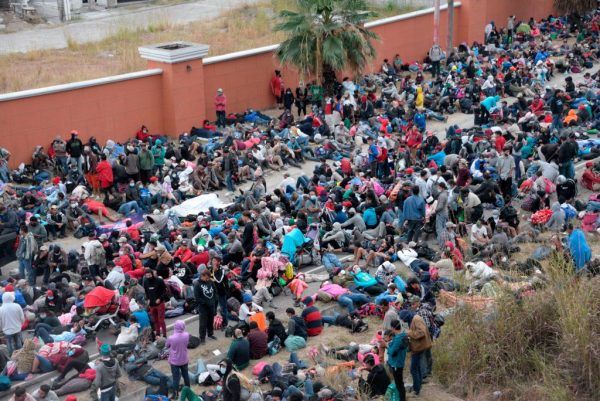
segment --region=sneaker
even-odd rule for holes
[[[210,335],[207,337],[213,340],[217,340],[217,336],[216,338],[214,335]]]
[[[200,339],[200,344],[205,344],[206,342],[206,340],[204,339]]]

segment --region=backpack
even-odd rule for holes
[[[11,381],[8,376],[4,375],[0,375],[0,391],[6,391],[10,389],[11,387]]]
[[[389,384],[385,393],[384,398],[385,401],[400,401],[400,397],[399,392],[395,384],[391,383],[392,384]]]
[[[550,180],[546,178],[544,178],[545,187],[545,191],[547,194],[551,194],[555,192],[556,192],[556,184],[555,184]]]
[[[198,337],[191,335],[190,334],[187,348],[189,349],[193,349],[197,348],[200,344],[200,340]]]

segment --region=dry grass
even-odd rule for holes
[[[122,27],[109,37],[99,42],[80,44],[67,37],[68,48],[55,50],[34,51],[22,54],[13,54],[0,57],[0,93],[17,91],[125,73],[145,69],[146,61],[139,57],[137,48],[142,45],[177,40],[205,43],[210,45],[210,56],[218,55],[277,43],[283,39],[283,35],[272,31],[277,13],[284,9],[289,9],[293,3],[289,0],[272,0],[250,6],[244,5],[226,12],[208,22],[200,22],[183,25],[171,25],[166,17],[152,23],[144,29],[133,29]],[[376,9],[380,17],[400,14],[412,10],[400,9],[387,5]]]
[[[600,298],[600,280],[573,277],[573,266],[560,258],[551,259],[545,269],[550,277],[547,288],[530,297],[519,299],[507,293],[498,299],[494,310],[491,314],[460,307],[444,327],[442,336],[434,348],[435,373],[441,383],[462,396],[470,396],[487,391],[502,390],[510,399],[525,400],[597,400],[600,396],[600,341],[596,333],[600,330],[600,315],[597,308]]]

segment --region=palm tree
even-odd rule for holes
[[[594,9],[598,6],[597,0],[554,0],[554,5],[557,11],[564,14],[572,14],[576,13],[582,15]]]
[[[273,30],[283,32],[288,35],[275,52],[280,63],[294,65],[302,75],[313,75],[321,84],[326,73],[349,69],[355,72],[360,72],[371,58],[375,57],[375,50],[371,42],[372,39],[378,39],[377,35],[364,27],[364,23],[376,14],[368,10],[365,0],[295,0],[297,11],[285,10],[279,13],[280,22],[275,26]]]

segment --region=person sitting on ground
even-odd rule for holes
[[[368,373],[366,380],[362,377],[359,378],[359,389],[370,397],[383,396],[387,390],[390,383],[389,377],[385,370],[384,366],[381,363],[376,365],[373,355],[366,355],[363,360],[364,367],[358,368],[359,374],[366,370]]]
[[[264,332],[258,328],[258,324],[252,320],[249,325],[250,330],[247,336],[250,348],[250,359],[260,359],[267,355],[268,334]]]
[[[249,366],[250,360],[250,344],[248,340],[244,337],[241,329],[237,328],[234,331],[234,338],[229,348],[227,356],[232,363],[236,370],[242,370]]]
[[[320,312],[318,308],[314,305],[314,301],[312,297],[306,296],[302,301],[305,306],[302,312],[301,316],[304,321],[306,325],[307,331],[308,336],[316,336],[320,334],[323,329],[323,325]]]

